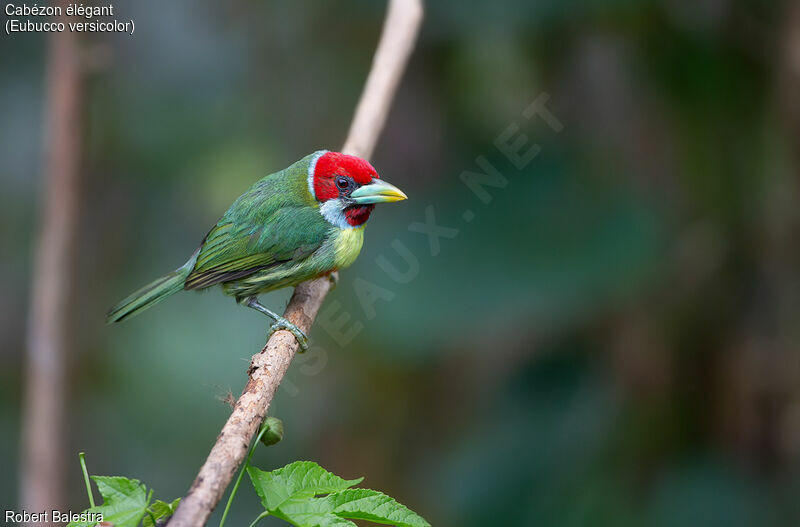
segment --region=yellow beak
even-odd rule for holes
[[[407,199],[407,195],[396,187],[381,179],[373,178],[370,184],[361,187],[352,192],[350,196],[356,203],[360,205],[395,202]]]

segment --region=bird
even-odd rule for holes
[[[285,169],[265,176],[240,195],[203,239],[199,247],[182,266],[141,288],[110,309],[106,319],[108,324],[131,318],[166,298],[181,291],[203,290],[218,285],[239,304],[254,309],[274,320],[269,333],[282,329],[291,332],[297,339],[301,353],[308,348],[308,338],[300,328],[260,303],[257,295],[286,287],[295,286],[303,281],[327,275],[351,265],[356,259],[363,245],[365,225],[376,204],[395,202],[408,199],[403,191],[380,178],[374,167],[367,161],[356,156],[328,150],[319,150],[301,159]]]

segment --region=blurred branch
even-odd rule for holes
[[[363,92],[358,104],[342,152],[366,158],[371,156],[376,142],[383,128],[392,99],[403,73],[405,64],[414,46],[416,36],[422,17],[422,0],[390,1],[383,30]]]
[[[28,322],[26,379],[23,403],[20,476],[21,510],[33,511],[63,509],[65,502],[63,482],[65,451],[64,431],[65,397],[65,367],[67,351],[67,299],[73,274],[79,199],[79,163],[81,148],[81,112],[82,106],[80,53],[77,33],[66,31],[52,34],[49,45],[46,97],[45,132],[42,217],[35,253],[30,307]],[[67,0],[55,2],[66,10]]]
[[[248,373],[249,379],[230,416],[189,491],[169,523],[170,527],[194,527],[205,524],[246,455],[248,446],[264,418],[274,395],[297,350],[297,341],[288,331],[278,331],[271,336],[263,349],[252,358]],[[380,41],[344,147],[343,152],[367,158],[372,154],[376,140],[384,125],[389,107],[413,46],[422,17],[422,0],[390,0]],[[284,316],[308,333],[318,311],[332,284],[326,277],[301,283],[295,290]]]
[[[796,152],[800,146],[800,99],[798,95],[798,86],[800,86],[800,3],[789,3],[786,8],[782,47],[783,47],[782,60],[779,66],[779,80],[780,101],[783,108],[782,113],[787,120],[790,127],[792,145]]]

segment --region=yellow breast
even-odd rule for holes
[[[334,249],[334,260],[337,268],[344,268],[350,266],[355,260],[359,254],[363,244],[364,232],[364,225],[358,227],[339,230],[335,240]]]

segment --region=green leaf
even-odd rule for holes
[[[315,463],[306,461],[293,463],[269,473],[248,465],[247,471],[264,506],[270,514],[299,527],[357,527],[351,520],[362,520],[401,527],[431,527],[426,520],[392,498],[380,492],[368,489],[349,489],[364,479],[345,480],[327,471]]]
[[[355,525],[353,522],[336,515],[331,512],[331,505],[318,498],[300,496],[288,500],[281,505],[279,509],[275,510],[272,514],[298,527],[351,527]]]
[[[299,497],[288,500],[277,510],[272,514],[277,517],[286,521],[298,527],[355,527],[354,523],[330,512],[330,507],[318,498]]]
[[[154,527],[160,518],[171,516],[174,513],[180,501],[180,498],[176,498],[171,504],[157,499],[147,510],[147,514],[144,518],[143,523],[143,527]]]
[[[418,515],[392,498],[380,492],[368,489],[349,489],[334,493],[322,498],[294,498],[283,503],[274,514],[299,527],[320,527],[354,525],[345,519],[363,520],[400,527],[430,527],[429,523]]]
[[[348,480],[339,477],[327,471],[315,463],[307,461],[300,461],[289,464],[282,468],[269,472],[262,471],[252,466],[247,467],[248,474],[265,508],[270,512],[274,511],[282,504],[288,500],[298,497],[312,498],[317,495],[335,492],[346,489],[361,482],[363,478]]]
[[[392,525],[398,527],[431,527],[426,520],[392,498],[378,491],[358,488],[360,489],[348,489],[328,496],[322,499],[332,507],[332,512],[338,516],[351,519],[366,520],[376,523]]]
[[[92,476],[103,499],[103,504],[86,510],[85,512],[102,514],[103,521],[112,523],[116,527],[137,527],[145,514],[148,506],[149,499],[144,485],[137,480],[123,477]],[[86,522],[70,522],[67,527],[93,527],[98,521],[88,521]]]

